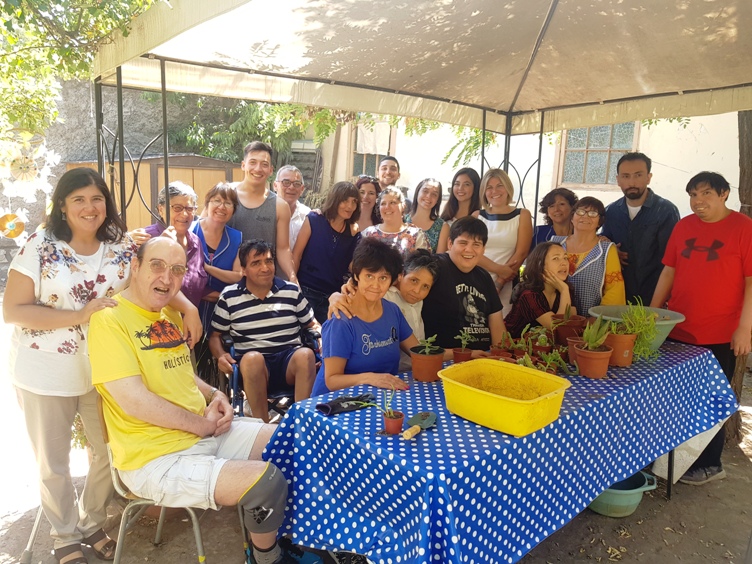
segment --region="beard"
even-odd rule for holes
[[[627,199],[636,200],[641,198],[644,194],[645,190],[640,191],[640,189],[635,187],[629,187],[624,195]]]

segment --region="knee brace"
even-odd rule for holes
[[[238,504],[243,507],[245,527],[252,533],[268,533],[277,530],[283,523],[288,490],[288,486],[286,480],[279,469],[273,464],[269,463],[260,478],[239,499]]]

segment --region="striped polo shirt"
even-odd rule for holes
[[[227,286],[218,299],[212,320],[212,328],[221,333],[229,333],[235,345],[236,353],[241,354],[251,351],[257,351],[263,354],[270,354],[280,352],[294,346],[300,346],[300,329],[313,319],[313,311],[297,286],[275,276],[271,290],[263,300],[258,298],[247,289],[245,277],[239,283]]]

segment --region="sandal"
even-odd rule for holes
[[[99,559],[106,561],[110,561],[114,560],[116,548],[116,542],[107,535],[104,530],[101,528],[88,537],[83,539],[82,544],[90,546]],[[95,547],[96,544],[101,543],[104,539],[108,540],[99,549]]]
[[[58,549],[53,549],[53,554],[58,563],[61,563],[63,559],[77,552],[82,555],[66,561],[65,564],[88,564],[88,559],[83,555],[81,543],[69,545]]]

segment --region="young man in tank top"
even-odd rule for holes
[[[268,144],[254,140],[245,147],[241,168],[244,173],[244,179],[235,186],[240,204],[228,224],[243,233],[243,240],[260,239],[269,242],[276,248],[278,274],[297,284],[296,274],[289,242],[290,208],[286,202],[269,189],[268,181],[274,170],[272,164],[272,149]]]

